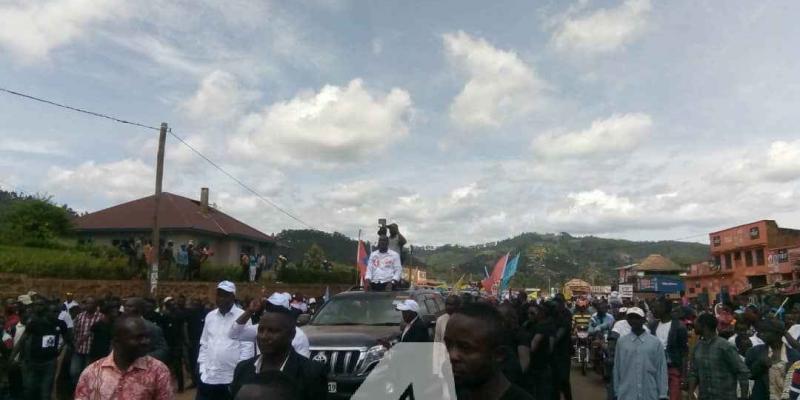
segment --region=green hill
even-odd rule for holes
[[[651,254],[661,254],[684,266],[708,259],[708,246],[703,244],[672,241],[641,242],[593,237],[574,237],[566,233],[550,234],[525,233],[515,237],[494,243],[467,247],[454,245],[447,245],[428,250],[420,249],[415,251],[415,255],[428,265],[430,273],[437,277],[451,281],[464,274],[472,274],[474,280],[480,280],[484,275],[484,266],[490,270],[498,258],[507,253],[520,254],[518,273],[511,285],[546,287],[548,276],[554,285],[575,277],[599,284],[611,284],[615,277],[615,268],[638,261]]]
[[[684,266],[709,259],[709,246],[697,243],[670,241],[634,241],[593,237],[574,237],[566,233],[552,234],[526,233],[498,242],[474,246],[446,245],[434,248],[414,247],[414,265],[427,267],[430,276],[452,282],[463,274],[472,274],[472,280],[482,279],[485,265],[490,270],[499,257],[507,253],[521,254],[518,272],[511,285],[529,287],[533,286],[546,287],[548,276],[554,285],[575,277],[599,284],[610,284],[615,277],[615,268],[638,261],[651,254],[661,254]],[[323,249],[328,259],[333,262],[349,265],[355,265],[357,241],[339,233],[332,234],[314,230],[285,230],[278,235],[279,241],[289,247],[287,256],[292,260],[300,260],[311,245],[316,243]]]

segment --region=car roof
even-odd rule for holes
[[[367,292],[359,290],[354,290],[352,291],[342,292],[334,296],[334,298],[345,297],[357,297],[361,298],[368,297],[387,297],[408,296],[412,296],[426,294],[439,294],[435,291],[431,290],[407,290],[393,291],[379,292],[373,291]]]

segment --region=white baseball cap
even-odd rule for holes
[[[226,281],[221,281],[217,286],[217,288],[233,294],[236,294],[236,287],[234,283],[230,281],[224,280]]]
[[[413,300],[409,299],[407,299],[396,305],[396,309],[400,311],[409,311],[418,312],[419,310],[419,306],[417,302]]]
[[[284,294],[276,292],[271,295],[267,300],[267,301],[273,305],[285,308],[290,310],[290,306],[289,299]]]
[[[626,315],[630,315],[634,314],[639,316],[643,318],[645,317],[645,313],[641,308],[637,307],[631,307],[627,309],[626,314]]]

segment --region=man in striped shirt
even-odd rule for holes
[[[87,297],[84,303],[84,311],[77,316],[74,322],[75,352],[72,357],[70,367],[70,374],[75,385],[82,372],[88,364],[93,336],[91,328],[102,318],[102,313],[99,312],[96,301],[93,297]]]

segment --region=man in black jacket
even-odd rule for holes
[[[235,397],[243,385],[253,383],[264,383],[265,379],[264,373],[279,371],[294,381],[301,390],[303,398],[307,400],[324,399],[326,395],[327,381],[323,365],[302,356],[295,352],[291,344],[295,334],[296,321],[291,312],[288,308],[267,303],[264,313],[259,322],[257,336],[257,344],[261,354],[257,356],[239,363],[235,369],[231,390],[233,396]]]
[[[679,320],[672,317],[672,302],[665,298],[659,298],[656,302],[653,308],[653,313],[658,320],[651,322],[648,327],[651,333],[657,336],[664,346],[665,350],[665,354],[668,366],[668,374],[669,394],[670,400],[679,400],[682,398],[681,389],[681,382],[683,377],[685,377],[686,366],[685,361],[688,354],[688,332],[685,326]]]
[[[783,386],[779,387],[771,385],[777,380],[771,380],[771,375],[784,376],[793,363],[800,361],[800,352],[785,345],[781,339],[785,332],[784,324],[777,320],[768,319],[760,321],[757,325],[758,336],[766,343],[749,348],[745,356],[745,362],[750,371],[751,379],[754,383],[750,399],[755,400],[768,400],[772,398],[781,398]]]
[[[431,341],[427,326],[418,315],[419,306],[417,302],[410,299],[408,299],[396,305],[396,309],[401,311],[403,320],[405,323],[405,327],[401,334],[400,342],[429,342]]]

